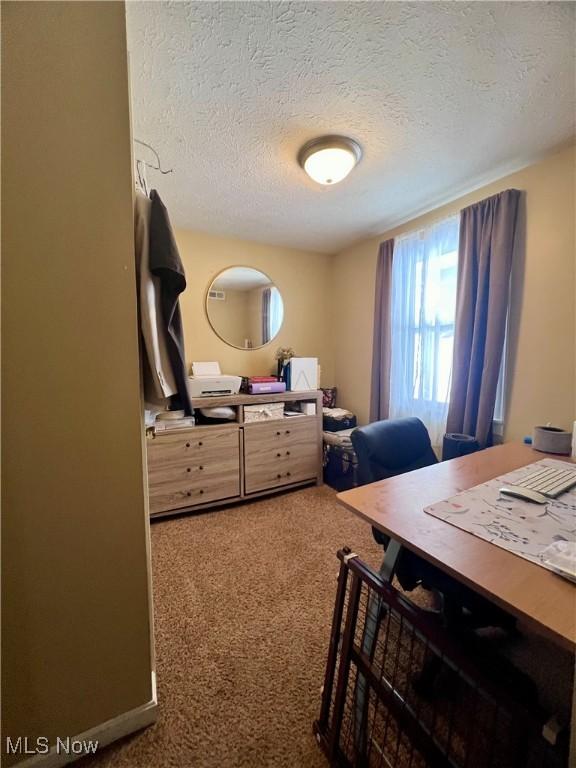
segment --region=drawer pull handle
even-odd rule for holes
[[[187,492],[187,496],[191,497],[190,496],[192,495],[191,491],[189,491]]]
[[[290,477],[291,476],[291,472],[287,472],[287,477]]]
[[[277,457],[281,457],[281,453],[277,453]]]
[[[186,470],[188,473],[191,472],[191,468],[188,467]]]
[[[203,470],[203,466],[201,464],[199,467],[199,470]]]
[[[201,446],[203,445],[203,442],[201,441],[199,441],[198,445]]]
[[[190,443],[188,442],[185,444],[187,448],[190,447]]]
[[[290,434],[290,430],[286,430],[286,434],[289,435]]]
[[[199,493],[202,494],[204,493],[204,490],[200,489]]]
[[[281,478],[281,474],[277,474],[277,478],[280,479]]]
[[[290,451],[287,451],[286,454],[288,457],[290,455]]]
[[[279,436],[282,434],[280,433],[282,432],[278,431],[276,433],[277,436]]]

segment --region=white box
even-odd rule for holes
[[[318,386],[318,358],[313,358],[293,357],[290,361],[290,391],[304,391],[317,390]]]
[[[316,402],[300,402],[300,410],[303,414],[307,415],[312,416],[316,415]]]
[[[247,423],[276,420],[284,418],[284,402],[280,403],[269,403],[249,405],[244,405],[244,422]]]

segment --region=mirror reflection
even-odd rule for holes
[[[234,347],[244,349],[256,349],[272,341],[278,333],[282,325],[284,313],[283,301],[280,292],[267,275],[255,269],[247,267],[231,267],[218,274],[208,289],[206,301],[206,310],[209,321],[216,334],[224,341]]]

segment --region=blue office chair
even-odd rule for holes
[[[380,421],[355,429],[350,436],[358,459],[358,477],[361,485],[370,483],[437,463],[438,460],[432,448],[428,432],[421,420],[415,417],[409,417],[392,420]]]
[[[358,460],[358,477],[360,485],[378,481],[438,463],[426,427],[418,418],[410,417],[376,422],[356,429],[350,435]],[[443,613],[447,623],[459,623],[464,613],[471,618],[475,626],[498,626],[509,628],[515,623],[509,615],[425,560],[409,550],[401,548],[393,566],[393,571],[403,589],[409,592],[419,585],[441,594],[444,602]],[[377,542],[387,548],[390,538],[373,527],[373,535]],[[391,577],[392,573],[388,572],[386,576]]]
[[[415,417],[407,417],[398,419],[380,421],[355,429],[351,434],[352,443],[358,459],[358,480],[360,485],[368,484],[438,463],[438,460],[432,448],[428,432],[421,420]],[[420,558],[407,550],[403,550],[397,558],[394,570],[401,585],[407,591],[414,589],[421,582],[422,570],[427,564]],[[389,537],[373,527],[372,530],[375,540],[386,549],[390,541]]]

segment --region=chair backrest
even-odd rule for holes
[[[438,460],[432,448],[428,432],[421,420],[415,417],[380,421],[355,429],[350,435],[358,460],[358,482],[363,485],[437,463]]]

